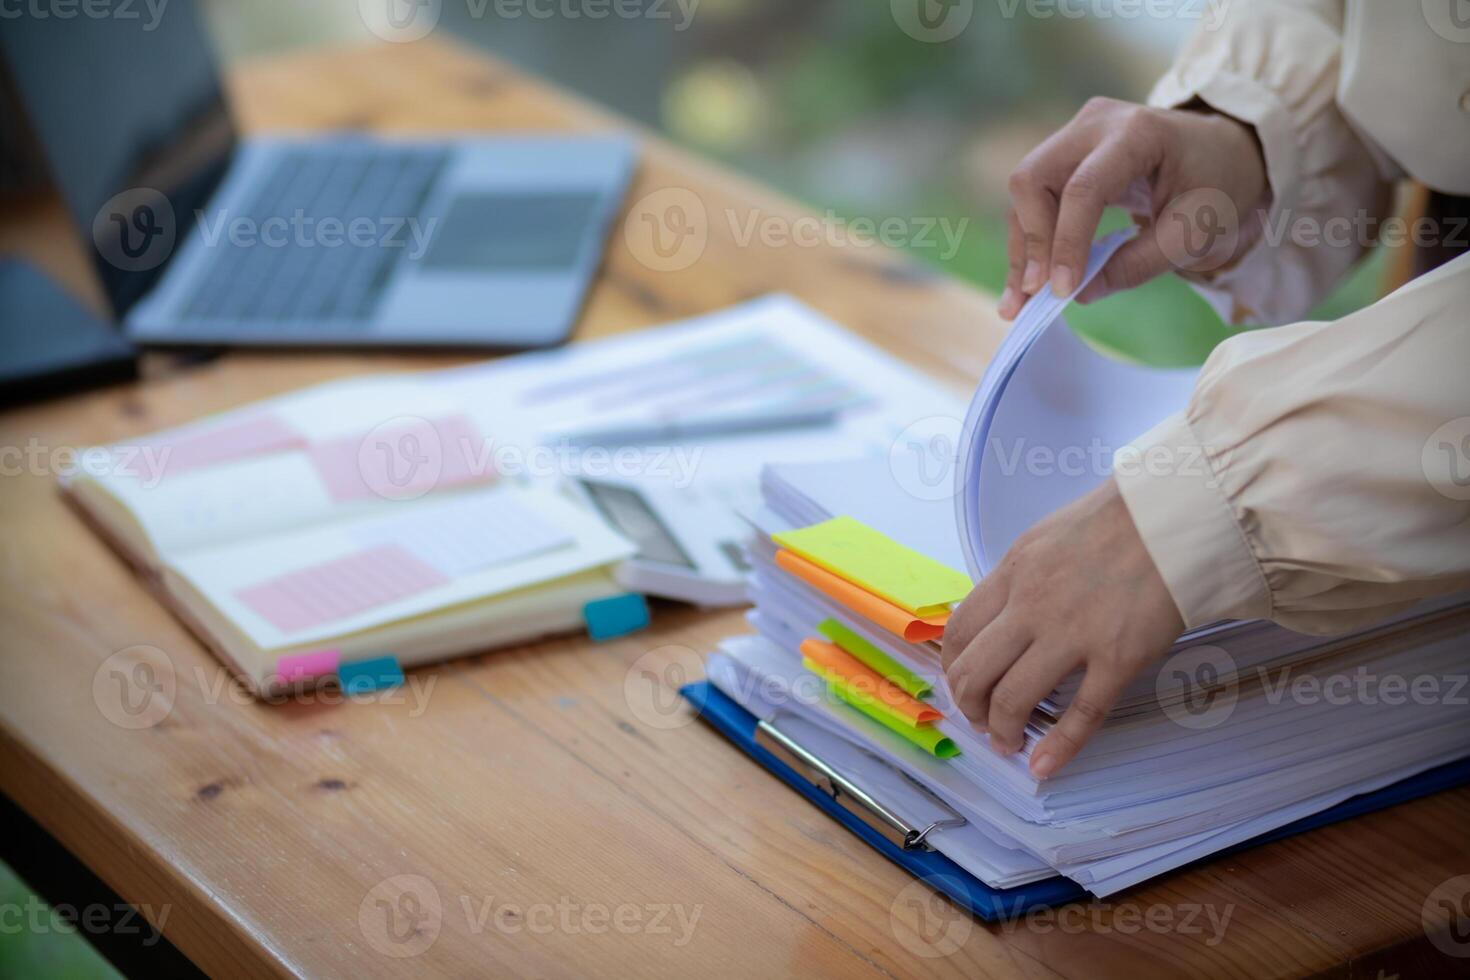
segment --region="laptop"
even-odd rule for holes
[[[0,60],[52,177],[95,262],[104,290],[127,337],[137,344],[170,345],[537,347],[560,342],[571,332],[635,164],[634,144],[620,137],[543,135],[391,140],[356,134],[241,138],[232,123],[199,9],[191,0],[171,0],[156,16],[59,19],[23,7],[0,31]]]

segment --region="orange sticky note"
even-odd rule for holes
[[[865,619],[909,642],[918,643],[941,639],[949,613],[931,617],[919,618],[897,606],[786,550],[781,549],[776,552],[775,559],[778,566]]]
[[[938,720],[944,716],[936,709],[915,699],[834,644],[808,637],[799,646],[803,657],[822,667],[829,678],[834,678],[847,686],[853,693],[876,701],[916,725]]]
[[[943,732],[931,724],[913,725],[905,718],[896,714],[877,701],[863,698],[851,692],[842,684],[831,679],[820,665],[808,659],[803,659],[803,664],[811,671],[827,680],[828,689],[837,697],[866,716],[908,741],[941,759],[952,758],[960,754],[959,750]]]

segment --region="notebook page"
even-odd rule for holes
[[[331,383],[256,404],[201,422],[112,446],[115,462],[89,478],[135,516],[156,553],[167,558],[200,548],[371,514],[406,500],[432,497],[441,491],[496,479],[487,436],[434,387],[406,377]]]
[[[498,486],[465,490],[441,502],[393,506],[369,519],[300,530],[189,553],[175,560],[171,567],[261,648],[274,649],[305,644],[428,613],[453,604],[483,599],[624,559],[634,547],[590,513],[552,491]],[[309,593],[310,601],[295,602],[287,596]]]
[[[396,512],[361,522],[350,529],[353,536],[367,546],[397,545],[450,578],[575,544],[574,536],[522,501],[526,494],[516,493],[455,495],[443,500],[426,501],[401,514]]]
[[[462,413],[428,417],[399,417],[372,428],[227,459],[216,449],[206,465],[177,467],[170,463],[161,470],[151,466],[135,467],[135,472],[100,473],[95,482],[136,518],[154,551],[166,558],[204,548],[303,527],[350,521],[415,501],[432,501],[445,491],[498,479],[486,447],[491,443]]]

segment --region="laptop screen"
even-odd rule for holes
[[[58,189],[93,256],[107,296],[119,317],[149,289],[224,172],[234,140],[214,58],[196,5],[188,0],[172,0],[163,4],[80,4],[68,8],[71,16],[58,17],[59,7],[19,3],[0,21],[0,53]]]

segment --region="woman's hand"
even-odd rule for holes
[[[975,725],[988,732],[993,749],[1005,756],[1023,745],[1023,729],[1033,709],[1071,669],[1085,667],[1085,675],[1076,698],[1032,753],[1031,772],[1044,779],[1070,760],[1096,731],[1126,685],[1141,670],[1164,654],[1183,630],[1183,622],[1138,533],[1113,479],[1039,523],[1018,539],[995,570],[978,585],[951,616],[941,645],[947,676],[958,706]]]
[[[1122,247],[1078,299],[1085,301],[1140,284],[1173,267],[1200,270],[1217,269],[1246,250],[1261,234],[1256,214],[1267,198],[1269,188],[1262,154],[1253,129],[1229,117],[1208,111],[1156,109],[1104,98],[1089,101],[1073,120],[1031,152],[1011,175],[1007,283],[998,308],[1002,317],[1013,320],[1026,300],[1050,280],[1057,295],[1069,294],[1079,281],[1104,208],[1113,203],[1126,207],[1143,227],[1154,229]]]

